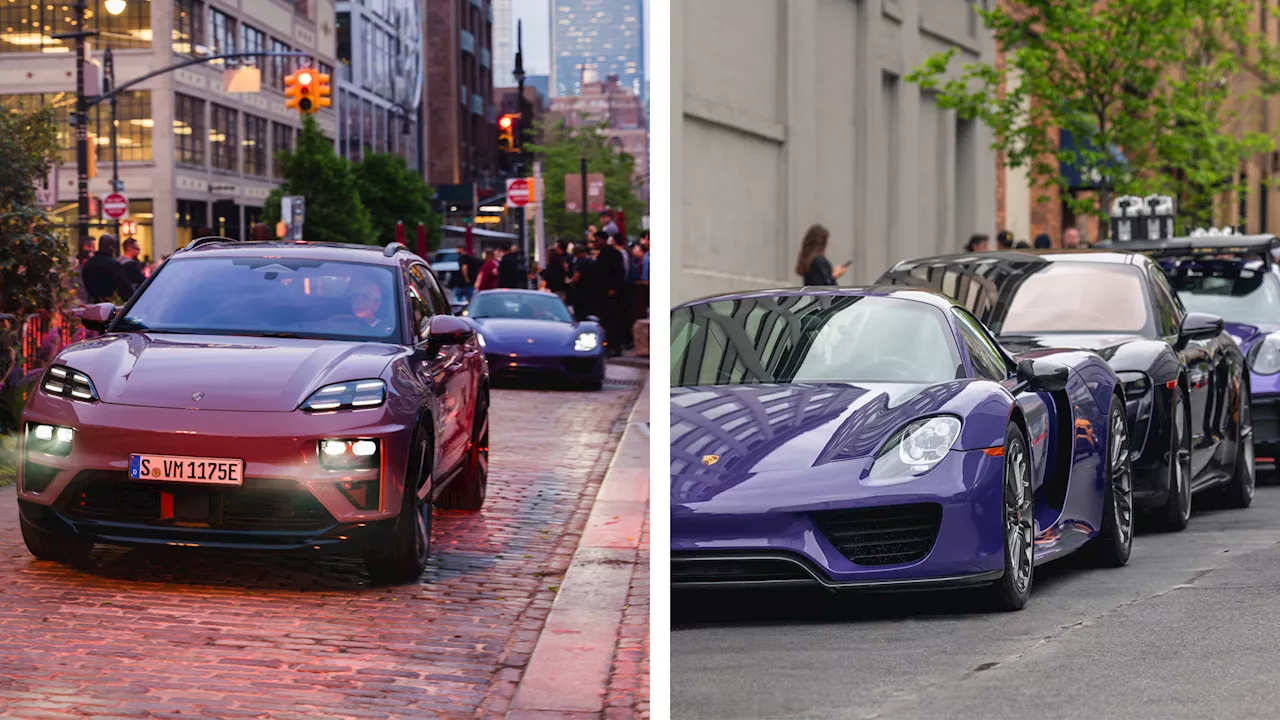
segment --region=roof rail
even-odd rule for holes
[[[392,257],[401,250],[407,250],[407,247],[403,244],[399,242],[392,242],[387,245],[384,251],[384,257]]]
[[[180,252],[192,250],[202,245],[217,242],[239,242],[234,239],[222,236],[206,236],[194,240],[179,250]]]

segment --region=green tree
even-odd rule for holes
[[[1272,149],[1273,143],[1264,133],[1232,133],[1237,114],[1246,104],[1239,89],[1228,82],[1246,69],[1264,80],[1259,86],[1271,93],[1278,75],[1275,50],[1248,28],[1257,3],[1252,0],[1110,0],[1104,3],[1055,0],[1013,0],[988,11],[977,11],[1005,54],[1004,67],[983,63],[965,64],[958,73],[948,70],[955,49],[932,56],[906,78],[937,94],[938,106],[981,121],[994,131],[994,149],[1003,152],[1006,166],[1027,168],[1033,185],[1043,191],[1056,185],[1074,212],[1107,219],[1114,194],[1172,193],[1179,197],[1179,208],[1201,218],[1212,211],[1212,195],[1229,188],[1244,159]],[[1072,196],[1058,163],[1067,162],[1096,180],[1097,195]],[[1060,149],[1055,130],[1069,131],[1075,138],[1076,152]],[[1113,149],[1122,149],[1126,162],[1117,162]]]
[[[283,165],[284,182],[269,195],[264,204],[261,221],[273,227],[280,219],[282,196],[299,195],[305,198],[306,208],[303,236],[308,241],[376,244],[378,240],[368,211],[361,201],[352,167],[349,162],[335,153],[331,141],[323,135],[313,116],[304,116],[302,129],[294,152],[282,151],[279,155]]]
[[[73,300],[76,271],[65,241],[54,233],[50,218],[35,202],[35,182],[45,175],[57,152],[56,129],[51,108],[17,109],[0,104],[0,314],[13,316],[13,321],[0,320],[0,386],[4,386],[14,369],[21,362],[20,329],[24,316],[35,313],[57,313],[66,309]],[[16,386],[10,386],[0,401],[0,431],[13,420],[20,406]]]
[[[568,127],[561,118],[553,121],[538,121],[535,132],[542,142],[538,144],[526,143],[526,149],[541,156],[543,168],[545,226],[549,239],[564,237],[581,237],[581,214],[565,212],[565,175],[579,175],[581,157],[588,160],[588,173],[602,173],[605,177],[605,202],[609,208],[625,211],[630,233],[638,235],[641,217],[645,211],[644,203],[637,197],[634,187],[635,160],[630,154],[614,150],[603,133],[604,125],[587,125],[576,128]],[[590,222],[595,223],[597,218],[591,217]]]
[[[416,236],[418,223],[426,224],[429,250],[439,249],[443,239],[442,220],[440,214],[434,211],[431,204],[433,193],[420,174],[411,169],[401,155],[380,153],[365,156],[362,161],[354,166],[354,176],[361,201],[369,211],[376,236],[381,243],[394,241],[397,222],[404,222],[407,238],[412,242]]]

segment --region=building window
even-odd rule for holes
[[[264,118],[244,114],[245,136],[242,142],[244,157],[244,173],[248,175],[267,176],[267,131],[268,121]]]
[[[375,146],[377,152],[382,153],[388,152],[386,147],[388,125],[386,112],[383,108],[379,107],[375,111],[375,122],[378,129],[376,136],[376,141]]]
[[[284,169],[281,157],[282,152],[292,153],[294,146],[295,129],[291,126],[279,123],[272,123],[272,148],[273,152],[272,161],[272,174],[274,178],[283,178]]]
[[[126,91],[117,95],[116,140],[120,162],[152,161],[152,136],[151,91]],[[98,163],[106,163],[112,160],[110,141],[111,119],[110,103],[100,103],[91,109],[88,123],[89,141],[98,144]]]
[[[345,93],[339,111],[345,117],[346,125],[344,134],[347,144],[345,156],[350,162],[358,162],[361,156],[360,151],[362,145],[361,140],[360,104],[358,99],[350,93]]]
[[[172,46],[175,53],[193,55],[205,50],[204,3],[199,0],[175,0],[174,15],[173,42]]]
[[[373,145],[373,140],[375,135],[373,107],[371,101],[365,100],[362,102],[363,138],[362,136],[363,153],[366,154],[374,152]]]
[[[209,8],[209,23],[210,51],[212,55],[231,54],[236,52],[236,24],[233,18],[215,9]],[[210,61],[210,65],[221,66],[226,62],[223,60]]]
[[[289,57],[272,57],[268,64],[271,76],[267,85],[283,91],[285,77],[293,71],[297,58]],[[279,40],[272,38],[270,42],[270,51],[274,53],[286,53],[291,51],[290,46]]]
[[[53,35],[79,30],[79,25],[64,4],[17,2],[11,0],[0,4],[0,53],[26,52],[67,53],[74,49],[74,41],[54,39]],[[101,31],[94,41],[95,49],[113,48],[118,49],[149,47],[152,37],[149,2],[132,2],[120,16],[112,16],[103,9],[104,0],[90,0],[87,4],[91,13],[88,27]]]
[[[242,52],[266,53],[266,34],[242,22],[241,26],[240,43]],[[262,58],[253,57],[249,58],[241,58],[239,62],[246,65],[261,67]]]
[[[234,172],[238,170],[237,156],[238,142],[237,134],[238,124],[238,114],[236,110],[211,103],[211,118],[209,134],[212,165],[214,169]]]
[[[178,93],[174,95],[176,99],[174,124],[175,144],[175,162],[204,166],[205,162],[205,101]]]
[[[336,79],[333,74],[334,70],[333,66],[323,62],[319,62],[317,66],[318,72],[321,74],[329,76],[331,85],[336,84],[337,77]]]
[[[344,12],[336,14],[336,47],[338,59],[343,63],[349,65],[351,61],[351,33],[350,24],[351,22],[350,13]]]

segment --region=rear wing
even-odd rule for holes
[[[1187,261],[1251,255],[1261,260],[1265,266],[1280,264],[1280,238],[1269,234],[1259,235],[1209,235],[1171,238],[1160,240],[1138,240],[1126,242],[1115,242],[1108,244],[1111,249],[1144,254],[1157,261]]]

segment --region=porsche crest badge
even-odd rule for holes
[[[702,459],[703,464],[709,466],[713,465],[719,461],[720,456],[716,454],[710,454],[708,455],[704,455]]]

